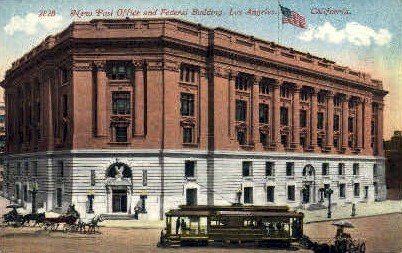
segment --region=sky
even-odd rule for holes
[[[159,16],[180,18],[210,27],[223,27],[269,41],[278,42],[282,45],[335,61],[341,65],[348,66],[353,69],[370,73],[372,77],[382,80],[385,88],[389,93],[385,99],[384,126],[384,138],[388,140],[395,130],[402,130],[402,0],[389,0],[385,1],[371,0],[281,0],[280,4],[306,17],[308,29],[303,29],[287,24],[278,24],[278,1],[242,0],[187,1],[183,0],[166,1],[148,0],[114,0],[93,0],[55,1],[35,0],[28,1],[16,0],[0,0],[0,80],[3,79],[5,71],[10,67],[11,63],[38,44],[47,36],[59,32],[73,21],[88,20],[95,18],[126,18],[124,11],[139,11],[138,15],[129,17],[146,17],[145,12]],[[199,15],[204,10],[211,10],[215,15]],[[177,11],[161,15],[162,9]],[[112,10],[112,16],[96,16],[105,14]]]

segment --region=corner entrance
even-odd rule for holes
[[[117,190],[112,190],[112,211],[113,213],[118,212],[127,212],[127,190],[121,190],[115,189]]]

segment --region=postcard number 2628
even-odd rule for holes
[[[38,15],[39,17],[54,16],[56,15],[56,10],[52,9],[47,9],[49,10],[40,10]]]

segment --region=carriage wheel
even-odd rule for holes
[[[63,232],[67,233],[68,232],[73,229],[69,226],[71,225],[66,224],[63,228]]]

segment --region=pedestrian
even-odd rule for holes
[[[181,218],[181,233],[184,234],[186,230],[186,223],[183,218],[182,220]]]
[[[177,235],[179,233],[179,229],[181,224],[180,223],[180,218],[179,216],[176,220],[176,231],[175,229],[176,233]]]

